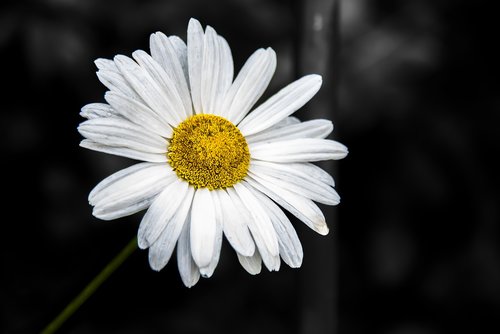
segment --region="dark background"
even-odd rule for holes
[[[297,222],[299,237],[304,240],[304,268],[293,270],[283,265],[279,273],[263,272],[255,278],[245,273],[227,244],[214,276],[188,290],[181,284],[174,259],[160,274],[149,269],[146,251],[137,251],[60,330],[66,333],[306,333],[311,288],[325,283],[307,268],[332,268],[333,305],[325,305],[336,333],[370,333],[415,334],[500,332],[500,273],[498,177],[499,164],[494,161],[499,152],[498,110],[500,105],[497,89],[499,54],[490,49],[498,40],[495,12],[482,1],[448,1],[343,0],[340,7],[340,33],[331,37],[337,54],[336,83],[320,94],[338,96],[338,106],[327,115],[335,124],[334,138],[349,146],[350,156],[335,164],[333,172],[342,201],[330,217],[331,234],[323,238]],[[158,30],[184,38],[189,16],[215,28],[231,45],[237,71],[255,48],[271,46],[278,53],[278,69],[268,95],[296,78],[301,68],[298,50],[303,50],[303,11],[308,2],[269,0],[155,1],[42,0],[4,3],[0,11],[0,44],[2,59],[2,116],[0,127],[3,169],[2,276],[1,285],[2,333],[38,333],[135,234],[142,214],[105,223],[93,218],[86,197],[94,185],[108,175],[133,163],[129,160],[78,148],[79,109],[89,102],[102,102],[105,89],[96,79],[93,59],[147,49],[149,34]],[[315,254],[311,241],[319,245],[334,244],[332,253]],[[299,115],[307,119],[307,107]],[[322,309],[321,298],[315,307]]]

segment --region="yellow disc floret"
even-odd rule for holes
[[[250,159],[250,155],[247,142],[237,127],[229,121],[219,116],[208,114],[198,114],[187,119],[178,125],[174,130],[167,153],[168,161],[178,176],[197,188],[207,188],[211,190],[230,187],[240,181],[247,175]]]

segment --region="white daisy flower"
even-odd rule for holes
[[[110,90],[105,95],[106,103],[92,103],[83,107],[81,115],[88,119],[77,128],[85,138],[80,145],[85,148],[143,161],[107,177],[90,192],[89,203],[94,206],[93,215],[106,221],[119,218],[147,209],[138,229],[138,246],[143,249],[149,248],[149,263],[154,270],[161,270],[169,261],[176,245],[178,267],[183,283],[189,287],[197,283],[199,276],[210,277],[216,268],[224,235],[235,251],[242,266],[251,274],[260,273],[262,261],[269,271],[279,270],[280,258],[291,267],[301,267],[303,255],[302,246],[292,224],[279,206],[287,210],[315,231],[323,235],[329,233],[324,216],[315,202],[336,206],[339,201],[332,176],[310,162],[345,158],[348,149],[336,141],[325,139],[334,128],[329,120],[300,121],[291,115],[314,96],[322,84],[321,75],[307,75],[288,85],[256,108],[252,109],[270,82],[276,67],[276,54],[271,48],[255,50],[234,80],[232,54],[227,42],[209,25],[204,31],[198,20],[190,19],[186,43],[176,36],[167,36],[159,32],[152,34],[150,40],[151,55],[141,50],[134,51],[132,59],[122,55],[115,56],[113,60],[96,59],[99,80]]]

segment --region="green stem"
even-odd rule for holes
[[[53,321],[49,323],[41,333],[42,334],[51,334],[57,331],[68,318],[80,308],[80,307],[109,277],[137,248],[137,237],[134,237],[108,264],[66,307],[59,314]]]

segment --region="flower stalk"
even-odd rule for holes
[[[44,328],[41,334],[51,334],[56,332],[81,306],[88,298],[92,296],[95,292],[123,263],[137,248],[137,237],[134,237],[106,266],[98,275],[93,278],[90,283],[59,313],[57,317]]]

